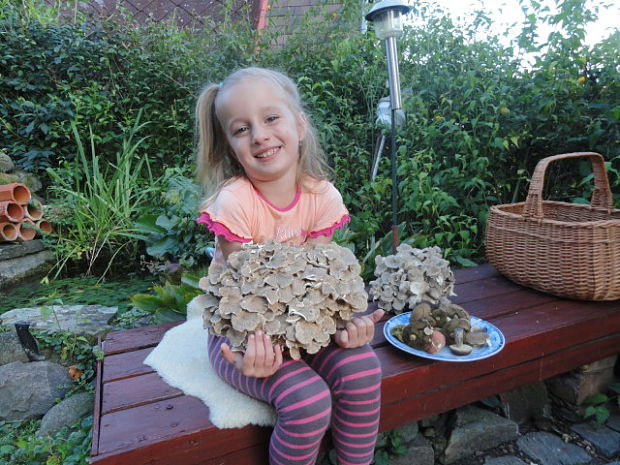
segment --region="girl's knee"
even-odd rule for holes
[[[300,386],[287,394],[276,406],[278,418],[283,424],[296,425],[305,429],[303,425],[311,426],[314,429],[322,428],[327,429],[330,422],[332,405],[331,394],[328,386],[323,379],[319,378],[306,386]]]
[[[345,355],[337,362],[331,381],[331,383],[335,390],[339,392],[343,390],[354,390],[355,392],[362,393],[361,389],[370,391],[379,389],[382,378],[382,373],[381,364],[375,352],[368,344],[359,348],[353,349],[347,349],[343,351]]]

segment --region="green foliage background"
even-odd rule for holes
[[[335,171],[333,178],[354,218],[343,238],[362,257],[390,231],[390,170],[385,156],[376,179],[370,182],[370,165],[378,135],[385,130],[375,125],[375,108],[380,97],[387,95],[383,46],[373,35],[356,32],[361,4],[351,0],[335,16],[317,8],[288,32],[288,39],[283,44],[281,31],[253,31],[250,21],[223,19],[216,29],[180,30],[171,24],[138,25],[78,16],[75,22],[1,0],[0,31],[0,145],[17,159],[22,168],[38,171],[71,167],[78,152],[71,126],[75,125],[80,140],[92,140],[101,159],[113,162],[125,136],[139,121],[147,123],[138,136],[144,138],[138,156],[148,158],[155,175],[163,175],[166,168],[176,167],[189,176],[193,160],[194,134],[193,107],[197,93],[207,82],[218,82],[233,69],[250,64],[282,69],[297,80]],[[402,87],[409,89],[403,101],[408,120],[399,132],[399,215],[401,237],[416,246],[439,245],[455,265],[483,261],[483,231],[489,205],[523,200],[532,169],[543,156],[572,151],[598,151],[607,159],[616,204],[620,203],[620,76],[617,58],[620,47],[620,31],[590,48],[584,41],[586,27],[598,12],[586,9],[586,0],[558,0],[558,10],[552,13],[533,0],[521,2],[528,16],[512,46],[506,47],[492,33],[481,40],[475,35],[491,22],[482,11],[469,27],[458,25],[429,2],[416,2],[411,14],[421,25],[408,27],[399,42]],[[548,181],[548,195],[557,199],[587,201],[590,188],[587,162],[569,162],[552,168]],[[160,215],[159,200],[167,184],[162,182],[139,212]],[[542,24],[556,25],[556,31],[539,45],[532,39]],[[138,249],[126,259],[126,263],[137,263]]]

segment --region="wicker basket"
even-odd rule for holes
[[[562,297],[584,300],[620,300],[620,209],[613,209],[612,198],[603,158],[600,154],[587,152],[549,156],[538,163],[532,177],[526,202],[500,205],[491,207],[486,232],[486,251],[489,262],[501,273],[516,283]],[[545,171],[549,163],[557,160],[589,156],[593,164],[594,186],[591,205],[586,205],[542,200]]]

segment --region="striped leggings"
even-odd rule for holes
[[[340,465],[366,465],[372,461],[379,426],[381,371],[378,359],[369,344],[355,349],[341,349],[333,343],[313,356],[305,354],[301,360],[285,359],[280,369],[269,378],[257,378],[247,377],[221,357],[220,346],[226,339],[209,334],[209,358],[218,375],[240,392],[274,405],[277,415],[277,421],[270,439],[269,454],[271,465],[311,465],[316,461],[321,441],[329,426]]]

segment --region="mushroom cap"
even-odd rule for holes
[[[410,320],[412,322],[417,320],[429,318],[431,315],[431,305],[426,302],[424,302],[419,304],[414,307],[411,313]]]
[[[484,345],[489,343],[490,337],[485,329],[477,328],[473,328],[472,331],[466,332],[464,338],[465,342],[470,345],[475,346]]]
[[[444,335],[438,330],[433,330],[431,337],[431,343],[426,350],[429,353],[433,354],[439,352],[446,344],[446,339]]]
[[[457,344],[451,344],[453,345],[449,345],[449,349],[454,353],[457,355],[468,355],[472,352],[473,348],[472,346],[465,344],[455,345]]]

